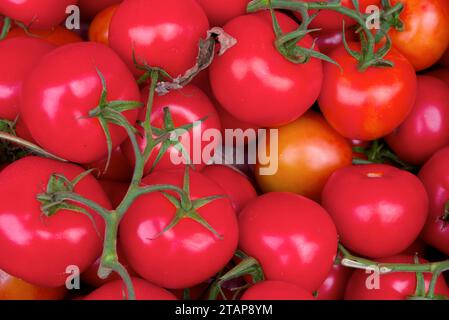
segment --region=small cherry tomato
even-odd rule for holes
[[[279,281],[264,281],[256,284],[247,289],[243,295],[240,300],[314,300],[313,295],[309,292],[298,286],[290,283]]]
[[[342,168],[333,173],[326,185],[323,192],[322,203],[329,213],[336,225],[342,244],[357,253],[367,257],[378,258],[386,257],[401,253],[411,245],[418,237],[427,218],[428,198],[426,191],[418,178],[408,172],[386,165],[362,165]]]
[[[321,286],[317,291],[316,300],[343,300],[347,283],[354,270],[343,266],[339,264],[334,264],[334,266]]]
[[[97,14],[94,19],[91,23],[89,27],[88,36],[90,41],[97,42],[101,43],[105,45],[109,45],[109,29],[112,18],[116,11],[119,5],[118,4],[108,7]]]
[[[62,26],[56,26],[51,29],[45,30],[32,30],[31,35],[26,33],[24,29],[19,27],[15,27],[10,30],[6,38],[27,37],[34,38],[38,38],[46,41],[56,46],[60,46],[72,43],[82,42],[83,40],[79,35],[67,29]]]
[[[222,26],[231,19],[246,13],[246,8],[250,0],[229,0],[225,1],[207,0],[197,0],[207,15],[211,26]]]

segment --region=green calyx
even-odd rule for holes
[[[175,227],[182,219],[191,219],[195,221],[204,227],[216,236],[218,239],[222,240],[223,236],[218,233],[198,212],[198,208],[199,209],[216,200],[224,197],[222,196],[214,196],[202,198],[194,200],[190,200],[190,189],[189,168],[187,165],[184,177],[183,189],[184,193],[180,199],[166,192],[161,192],[172,204],[176,208],[176,212],[175,216],[171,222],[158,234],[152,239],[154,240],[161,236],[161,235]]]

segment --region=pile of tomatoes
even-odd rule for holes
[[[290,1],[310,5],[311,23],[302,13],[283,7],[287,1],[247,0],[22,0],[0,0],[0,185],[0,299],[76,299],[97,300],[133,298],[141,300],[204,299],[277,300],[449,299],[449,288],[443,275],[449,264],[449,168],[449,0],[359,0],[359,8],[350,0],[341,0],[341,5],[355,14],[349,17],[334,9],[315,10],[316,0]],[[225,141],[199,141],[197,150],[189,147],[195,133],[224,132],[228,130],[277,130],[276,139],[258,136],[257,152],[269,160],[242,166],[211,164],[211,147],[220,147]],[[189,82],[166,92],[157,89],[162,82],[174,83],[197,63],[200,41],[210,38],[217,26],[232,43],[223,51],[225,44],[215,33],[211,62]],[[383,16],[391,25],[385,37],[365,49],[375,35],[361,35],[358,19],[367,8],[391,9],[397,6],[400,13]],[[70,30],[66,28],[67,7],[80,9],[81,29]],[[310,30],[284,43],[285,37],[298,29],[302,21]],[[174,156],[195,160],[199,149],[201,159],[192,166],[172,161]],[[262,174],[275,161],[276,171],[272,174]],[[257,3],[262,10],[250,10]]]

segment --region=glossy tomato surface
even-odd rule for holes
[[[416,101],[412,111],[405,121],[390,135],[386,139],[387,143],[402,160],[415,165],[420,165],[427,161],[435,152],[449,144],[449,86],[441,80],[428,76],[418,76],[418,84]]]
[[[322,190],[327,180],[334,171],[345,166],[352,165],[352,152],[351,147],[347,140],[334,130],[325,120],[322,116],[315,112],[309,111],[295,121],[285,126],[278,128],[278,139],[272,142],[268,138],[269,144],[259,144],[259,152],[270,157],[269,163],[260,163],[260,159],[255,168],[256,179],[263,192],[284,191],[297,193],[317,201],[320,201]],[[264,174],[263,170],[275,165],[276,160],[278,165],[277,173],[272,174]]]
[[[293,284],[285,282],[279,281],[264,281],[254,285],[245,291],[243,295],[240,300],[312,300],[314,299],[311,293]]]
[[[283,57],[276,49],[274,45],[275,37],[270,16],[267,12],[237,17],[226,24],[223,29],[237,40],[237,44],[231,48],[223,55],[216,58],[210,68],[210,75],[211,85],[215,96],[223,108],[237,119],[263,127],[268,127],[281,125],[291,122],[303,114],[313,105],[319,94],[322,82],[322,64],[320,60],[313,58],[305,64],[294,64]],[[281,26],[285,32],[292,31],[298,27],[296,23],[284,14],[279,13],[277,17]],[[306,35],[299,44],[306,47],[311,47],[313,42],[312,36]]]
[[[392,0],[393,5],[399,2],[404,3],[405,10],[400,14],[400,18],[404,23],[404,30],[401,32],[393,29],[389,32],[394,46],[411,62],[417,71],[425,69],[433,65],[438,61],[449,46],[449,2],[438,0]]]
[[[195,0],[166,0],[162,1],[156,0],[129,0],[122,3],[117,10],[112,19],[109,32],[109,44],[122,58],[136,75],[141,74],[135,67],[133,61],[133,50],[136,60],[141,64],[146,64],[150,66],[162,68],[173,77],[184,74],[189,69],[195,65],[200,40],[205,38],[209,26],[206,14]]]
[[[328,214],[321,206],[311,200],[296,194],[273,192],[261,196],[257,199],[249,203],[241,213],[239,218],[240,234],[240,248],[249,255],[255,258],[260,262],[267,280],[285,281],[299,286],[310,292],[317,290],[325,279],[332,267],[337,249],[337,235],[335,226]]]
[[[0,85],[1,89],[0,100],[0,118],[13,121],[17,116],[19,112],[19,100],[22,90],[23,83],[30,71],[39,61],[43,56],[52,51],[55,47],[48,43],[40,39],[20,38],[0,41],[0,60],[4,62],[0,64]]]
[[[222,26],[231,19],[246,13],[246,8],[250,0],[229,0],[225,1],[207,0],[197,0],[207,15],[209,22],[212,27],[218,26]]]
[[[58,25],[50,29],[44,30],[33,30],[31,35],[27,34],[25,30],[19,27],[13,27],[8,33],[7,38],[23,37],[38,38],[46,41],[56,46],[60,46],[72,43],[80,42],[84,41],[79,35],[74,32],[69,30],[62,26]]]
[[[142,196],[136,200],[126,214],[120,228],[120,239],[127,258],[131,266],[140,276],[153,283],[169,289],[189,288],[207,280],[223,268],[231,259],[237,246],[238,238],[238,227],[236,215],[229,201],[222,198],[217,199],[196,210],[222,238],[220,238],[194,219],[186,218],[181,219],[178,224],[164,233],[160,234],[172,221],[175,216],[176,207],[161,193],[153,193]],[[191,170],[190,175],[190,196],[195,199],[225,194],[223,190],[214,181],[202,174]],[[183,181],[184,169],[166,171],[158,171],[148,176],[142,181],[143,185],[164,184],[170,184],[182,187]]]
[[[112,18],[116,11],[119,5],[117,4],[106,8],[97,14],[94,19],[91,23],[89,27],[88,33],[89,41],[97,42],[101,43],[105,45],[109,45],[109,29]]]
[[[82,16],[82,19],[89,19],[95,17],[98,13],[107,8],[113,5],[121,3],[124,0],[94,0],[96,1],[88,0],[80,0],[78,1]]]
[[[368,140],[374,140],[382,137],[390,133],[404,121],[412,109],[415,99],[417,83],[415,73],[411,64],[397,51],[393,49],[384,58],[394,63],[394,67],[389,68],[381,67],[371,67],[363,72],[359,70],[357,61],[347,53],[345,47],[341,46],[329,55],[341,66],[343,73],[337,66],[330,64],[325,64],[323,86],[319,100],[320,107],[328,122],[341,134],[349,139]],[[351,48],[355,49],[358,45],[351,43]]]
[[[0,192],[2,199],[0,206],[0,241],[2,245],[0,252],[0,268],[8,273],[32,284],[47,287],[58,287],[64,285],[67,277],[66,268],[70,266],[77,266],[81,272],[91,265],[101,253],[104,223],[101,217],[90,209],[85,208],[92,216],[96,224],[87,216],[78,212],[67,210],[60,210],[50,217],[45,217],[40,209],[41,204],[36,197],[45,191],[51,174],[62,174],[72,180],[84,171],[76,165],[63,163],[52,160],[31,156],[14,162],[0,173]],[[107,209],[111,208],[109,201],[100,185],[93,176],[88,175],[75,186],[73,191],[95,202]]]
[[[326,279],[317,291],[316,300],[343,300],[347,283],[353,272],[353,269],[345,267],[340,264],[334,264],[333,268],[328,275]]]
[[[418,237],[423,227],[427,217],[428,197],[424,187],[417,177],[408,172],[386,165],[363,165],[347,167],[337,170],[329,179],[324,189],[322,201],[323,205],[327,210],[335,223],[340,237],[341,243],[349,249],[361,255],[374,258],[388,257],[400,253],[412,244]]]
[[[45,149],[63,158],[74,162],[86,164],[106,158],[108,150],[105,134],[97,117],[89,117],[89,112],[98,106],[102,90],[102,82],[97,70],[101,72],[106,82],[108,101],[122,100],[129,101],[139,101],[139,91],[132,75],[117,55],[109,48],[100,44],[89,42],[67,45],[59,48],[44,57],[28,76],[23,88],[20,109],[24,121],[34,139]],[[110,123],[109,128],[114,148],[126,139],[127,135],[125,130]],[[137,110],[130,110],[122,113],[130,123],[134,123],[137,117]],[[77,61],[70,64],[66,61]]]

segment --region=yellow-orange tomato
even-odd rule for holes
[[[89,28],[88,36],[90,41],[102,43],[109,46],[109,27],[113,16],[119,5],[118,4],[109,7],[103,10],[96,15]]]
[[[273,175],[261,175],[259,169],[268,166],[257,163],[255,172],[258,183],[264,192],[284,191],[293,192],[310,198],[314,200],[319,201],[325,184],[330,175],[339,168],[350,165],[352,161],[352,150],[349,142],[334,130],[325,120],[322,116],[314,112],[310,111],[295,121],[278,129],[278,171]],[[259,147],[261,154],[270,155],[271,166],[276,157],[270,153],[276,149],[273,145],[274,141],[269,141],[265,147],[262,143]]]
[[[400,17],[404,24],[404,29],[402,33],[395,30],[390,31],[390,35],[393,41],[394,46],[409,60],[417,71],[423,70],[435,64],[442,56],[449,45],[449,1],[445,0],[393,0],[392,5],[400,2],[404,4],[405,8]]]
[[[61,26],[57,26],[50,30],[34,30],[30,31],[30,34],[27,34],[24,29],[18,27],[14,27],[8,32],[7,38],[21,37],[25,36],[30,37],[36,37],[47,41],[57,46],[60,46],[72,43],[78,42],[82,42],[84,40],[80,36],[73,32]]]
[[[62,300],[67,292],[64,287],[54,288],[45,288],[36,286],[28,283],[22,280],[12,276],[1,270],[0,271],[0,300]]]

